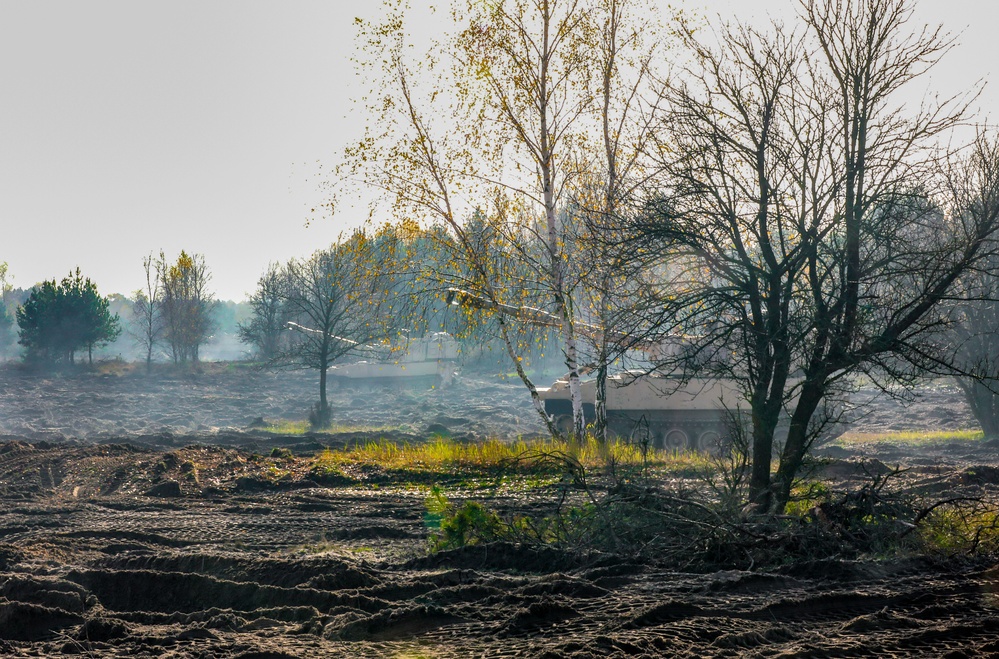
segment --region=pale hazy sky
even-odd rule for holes
[[[310,209],[323,200],[318,166],[332,167],[344,145],[362,133],[363,117],[351,112],[350,99],[359,93],[352,62],[355,15],[373,11],[375,0],[214,1],[196,0],[0,0],[0,261],[8,261],[15,285],[25,287],[47,278],[60,277],[78,265],[106,293],[127,293],[142,285],[142,256],[162,248],[171,256],[184,249],[205,254],[220,299],[243,299],[269,261],[304,255],[331,242],[340,231],[365,219],[365,207],[335,223],[329,219],[304,227]],[[917,20],[943,24],[961,41],[926,83],[946,94],[957,92],[992,74],[999,56],[999,3],[995,0],[920,0]],[[671,4],[749,20],[793,16],[794,0],[691,0]],[[998,79],[987,86],[980,103],[995,123],[999,101]]]

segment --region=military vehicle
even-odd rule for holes
[[[657,448],[716,452],[724,442],[730,440],[734,425],[745,420],[748,404],[735,379],[684,379],[649,370],[628,370],[607,376],[606,396],[608,430],[617,436],[648,443]],[[480,296],[458,289],[448,289],[448,303],[501,311],[523,322],[546,327],[562,326],[558,318],[540,309],[491,303]],[[561,431],[572,430],[572,405],[567,374],[549,386],[536,389],[547,411]],[[642,343],[622,335],[612,335],[614,340],[627,344],[653,362],[679,348],[685,337],[678,337],[664,343]],[[585,421],[590,424],[595,418],[596,380],[582,377],[580,384]],[[595,338],[601,336],[603,329],[578,321],[575,325],[577,332]]]
[[[638,442],[645,442],[659,449],[717,451],[723,440],[729,438],[740,407],[747,408],[742,393],[732,380],[714,379],[694,379],[685,381],[644,371],[626,371],[607,376],[606,400],[608,429],[612,434]],[[546,388],[538,388],[538,394],[544,403],[546,412],[553,417],[557,427],[564,431],[572,430],[572,408],[567,377],[562,377]],[[595,417],[596,380],[585,379],[580,383],[585,419],[589,424]]]
[[[407,338],[401,342],[377,344],[362,344],[350,339],[331,335],[335,340],[355,345],[356,352],[365,357],[357,361],[330,366],[327,371],[328,376],[335,380],[363,385],[402,384],[428,384],[446,386],[451,384],[458,370],[459,345],[449,333],[435,332],[415,339]],[[306,333],[323,333],[290,321],[285,324],[290,329]]]
[[[369,384],[429,383],[441,386],[451,385],[458,368],[459,348],[455,338],[444,332],[435,332],[419,338],[411,339],[394,346],[366,346],[365,354],[370,356],[363,360],[331,366],[328,370],[329,377],[342,381]]]

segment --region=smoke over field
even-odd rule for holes
[[[0,384],[0,432],[31,439],[107,441],[111,440],[160,442],[189,441],[195,436],[204,441],[222,443],[234,441],[264,420],[269,423],[304,421],[315,397],[316,376],[313,371],[264,371],[245,365],[206,363],[191,372],[164,368],[164,374],[146,377],[140,367],[126,367],[124,376],[97,372],[68,375],[38,375],[13,367],[4,369]],[[508,381],[472,377],[447,390],[418,387],[331,387],[334,431],[389,430],[422,439],[432,425],[464,437],[537,435],[542,428],[521,386]],[[107,370],[123,370],[113,364]]]

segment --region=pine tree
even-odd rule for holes
[[[52,280],[44,282],[33,290],[24,304],[18,308],[16,316],[19,328],[19,343],[27,349],[26,359],[30,361],[54,362],[63,361],[74,363],[76,352],[85,348],[88,354],[88,361],[92,363],[93,348],[114,341],[121,331],[118,315],[110,312],[108,299],[100,295],[95,284],[88,278],[84,278],[78,268],[59,282]]]

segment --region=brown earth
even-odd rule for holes
[[[42,377],[8,369],[0,374],[0,512],[0,652],[3,656],[268,657],[504,657],[999,656],[999,569],[987,563],[917,556],[886,561],[867,558],[797,561],[776,569],[751,570],[735,565],[694,574],[655,560],[494,543],[428,555],[424,494],[398,486],[385,473],[362,473],[344,483],[320,482],[299,457],[323,446],[384,434],[417,441],[442,428],[459,437],[530,434],[540,431],[519,386],[473,377],[453,391],[337,390],[333,396],[336,423],[392,428],[388,431],[346,429],[330,436],[274,436],[247,428],[259,417],[301,419],[312,399],[314,383],[308,374],[271,374],[216,367],[200,374],[158,377],[85,375]],[[909,466],[909,477],[941,491],[992,491],[999,486],[999,449],[994,441],[929,445],[915,450],[872,446],[829,450],[828,473],[849,481],[873,463]],[[967,423],[967,412],[946,385],[925,390],[915,409],[865,401],[861,431],[904,426],[906,414],[923,428],[946,429]],[[489,499],[500,511],[529,505],[513,493]],[[293,457],[258,458],[274,447],[292,447]]]

